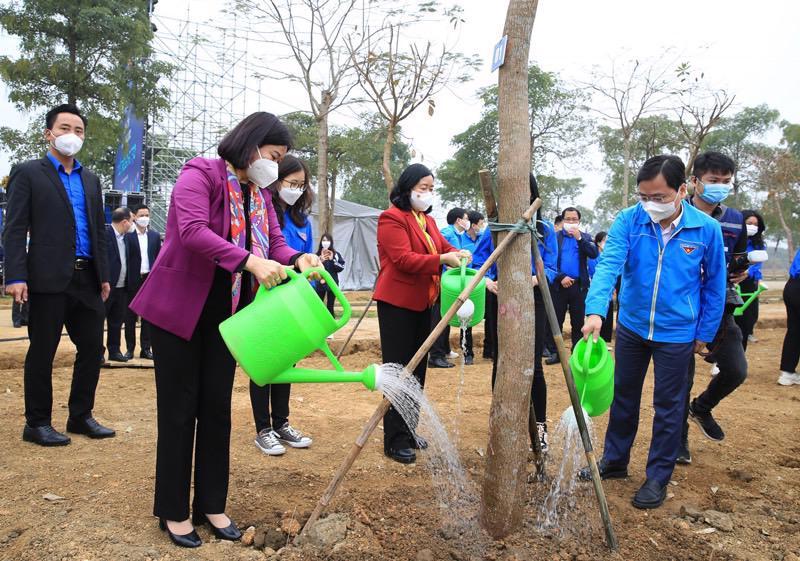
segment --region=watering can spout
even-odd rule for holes
[[[274,376],[268,383],[272,384],[295,383],[350,383],[354,382],[361,383],[368,389],[372,391],[380,388],[381,375],[380,372],[380,366],[373,364],[361,372],[353,372],[334,370],[326,370],[302,368],[290,368],[281,373]]]

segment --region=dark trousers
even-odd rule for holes
[[[748,307],[741,316],[736,316],[735,320],[742,333],[742,346],[746,352],[748,341],[748,337],[753,334],[754,328],[757,322],[759,313],[759,300],[755,299]],[[756,291],[758,287],[758,282],[749,277],[740,283],[741,293],[751,293]]]
[[[783,293],[783,297],[787,312],[787,329],[784,340],[782,350],[780,370],[786,372],[792,373],[796,371],[800,357],[800,278],[790,278],[785,285]]]
[[[326,303],[327,308],[332,317],[335,317],[334,311],[335,297],[333,293],[329,288],[327,284],[318,283],[316,287],[316,291],[322,300],[322,301]]]
[[[52,403],[52,365],[61,337],[62,330],[65,326],[70,338],[77,348],[69,400],[69,416],[75,420],[91,417],[100,370],[99,358],[102,353],[104,310],[97,279],[92,269],[75,271],[66,291],[59,293],[31,293],[29,299],[29,316],[28,333],[30,342],[24,368],[25,413],[27,424],[33,427],[51,425]]]
[[[229,452],[231,421],[231,397],[236,363],[224,343],[218,330],[219,323],[231,315],[230,274],[223,271],[224,275],[218,272],[195,331],[189,342],[154,325],[152,331],[157,398],[158,426],[154,515],[179,522],[188,518],[194,455],[194,491],[193,510],[212,514],[225,512],[229,473]]]
[[[121,352],[121,334],[122,326],[128,306],[128,294],[125,287],[120,288],[112,287],[108,298],[105,303],[105,307],[107,324],[107,334],[106,343],[109,353],[117,353]]]
[[[15,302],[12,305],[12,322],[15,327],[20,326],[27,325],[29,318],[29,304],[30,303],[26,302],[19,304]]]
[[[609,301],[609,305],[607,313],[605,319],[603,320],[600,332],[600,336],[606,343],[610,343],[612,339],[614,326],[614,301],[613,299]]]
[[[565,319],[567,311],[569,311],[571,327],[571,337],[573,348],[582,337],[581,331],[584,323],[585,311],[585,303],[586,291],[581,289],[579,281],[577,281],[567,289],[562,286],[558,286],[553,292],[553,297],[557,318],[562,329]]]
[[[687,383],[687,371],[694,343],[662,343],[647,340],[619,324],[616,332],[614,397],[611,407],[608,427],[606,432],[603,458],[611,465],[625,466],[629,463],[631,449],[638,430],[643,382],[652,357],[654,365],[654,381],[653,404],[655,411],[651,441],[646,470],[647,479],[653,479],[663,485],[667,484],[673,471],[681,439],[682,417],[684,412]]]
[[[494,359],[495,353],[497,342],[497,327],[498,304],[497,295],[487,290],[486,292],[485,311],[483,358]]]
[[[704,359],[710,363],[717,363],[720,372],[712,378],[704,392],[697,396],[695,403],[696,411],[700,413],[709,413],[723,399],[731,393],[743,383],[747,376],[747,363],[742,342],[741,332],[731,313],[725,313],[717,333],[708,348],[711,354]],[[688,406],[690,401],[695,372],[695,358],[693,354],[688,369],[688,383],[686,395],[684,418],[684,437],[688,437]]]
[[[124,319],[125,327],[124,328],[125,332],[126,348],[129,353],[133,353],[136,347],[136,327],[138,316],[128,307],[126,310],[125,321]],[[141,329],[140,342],[142,351],[151,350],[151,327],[150,323],[141,318]],[[138,291],[138,289],[129,289],[128,294],[128,303],[132,302]],[[143,283],[148,275],[144,273],[141,277]]]
[[[446,360],[451,351],[450,340],[450,327],[448,324],[439,337],[435,341],[430,350],[430,359],[441,359]],[[430,310],[430,321],[429,334],[442,319],[441,310],[441,301],[438,299]]]
[[[257,433],[265,429],[278,429],[288,422],[291,384],[268,384],[261,387],[250,381],[250,399]]]
[[[397,307],[385,302],[378,301],[377,305],[382,357],[383,363],[394,363],[406,365],[411,359],[431,332],[431,308],[419,312]],[[383,420],[384,430],[384,448],[402,449],[411,447],[414,441],[413,432],[417,426],[409,427],[393,405],[385,415]],[[412,373],[424,388],[427,361],[423,359]]]

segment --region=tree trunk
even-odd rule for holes
[[[624,132],[623,145],[624,166],[623,173],[623,182],[622,205],[622,209],[627,208],[628,204],[629,191],[630,175],[631,145],[630,135],[633,133],[629,131],[626,135]]]
[[[329,200],[328,183],[328,149],[329,143],[328,118],[330,107],[332,100],[329,92],[323,92],[319,112],[317,118],[318,129],[317,144],[318,167],[317,174],[318,201],[319,223],[320,229],[327,232],[331,225],[331,208]]]
[[[490,414],[486,466],[482,490],[480,522],[492,537],[501,538],[520,528],[526,495],[526,467],[528,451],[528,423],[530,392],[533,377],[534,323],[534,304],[531,286],[531,265],[530,238],[519,235],[499,260],[500,282],[499,300],[498,369]],[[529,205],[530,139],[528,128],[528,65],[530,41],[538,0],[510,0],[504,32],[508,37],[507,57],[499,72],[499,144],[498,171],[501,222],[516,222]]]
[[[395,141],[396,125],[393,121],[389,121],[384,146],[383,153],[382,170],[388,194],[390,194],[393,188],[393,181],[390,164],[391,162],[391,153],[393,145]]]
[[[330,198],[329,196],[330,206],[329,223],[324,232],[320,232],[320,235],[325,232],[329,233],[331,236],[333,233],[333,229],[335,213],[335,209],[338,174],[338,168],[335,168],[335,171],[331,174],[330,183]]]
[[[793,235],[791,229],[786,223],[781,203],[781,199],[777,192],[775,193],[774,200],[775,209],[780,223],[786,237],[787,246],[789,254],[789,260],[791,261],[794,255],[794,250]]]
[[[686,165],[686,175],[689,176],[692,172],[693,165],[699,151],[699,144],[692,143]]]

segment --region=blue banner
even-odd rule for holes
[[[122,134],[116,157],[113,185],[115,190],[126,192],[139,192],[141,188],[141,181],[143,150],[144,128],[144,122],[137,118],[133,111],[133,107],[129,106],[126,110],[122,123]]]

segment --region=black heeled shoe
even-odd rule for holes
[[[241,539],[242,533],[233,521],[231,520],[230,525],[224,528],[218,528],[212,524],[204,513],[196,512],[192,516],[192,522],[195,526],[199,526],[205,524],[209,525],[214,535],[217,539],[231,541],[237,541]]]
[[[202,541],[194,528],[190,533],[183,535],[174,534],[169,528],[163,518],[159,518],[159,528],[167,533],[173,543],[179,547],[190,548],[195,548],[202,545]]]

